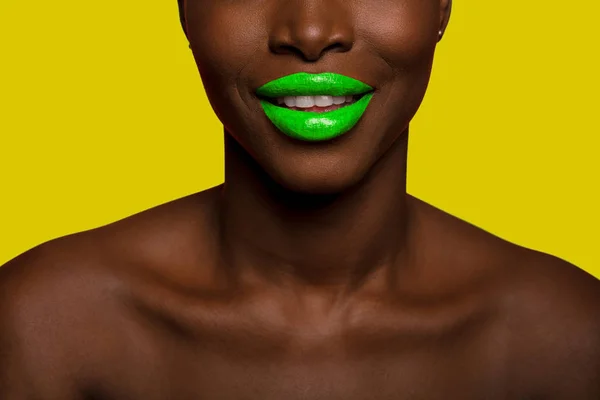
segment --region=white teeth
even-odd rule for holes
[[[334,96],[333,99],[333,104],[340,105],[338,104],[343,104],[346,100],[345,96]]]
[[[331,96],[314,96],[314,102],[316,106],[321,107],[327,107],[332,105],[333,103],[333,97]]]
[[[284,97],[284,102],[287,107],[295,107],[296,105],[296,98],[291,96],[288,96]]]
[[[315,105],[315,101],[313,96],[296,96],[296,107],[301,108],[309,108],[314,106]]]
[[[309,108],[314,106],[321,107],[328,107],[332,105],[338,105],[353,102],[354,100],[353,96],[336,96],[319,95],[315,96],[290,96],[280,97],[276,99],[277,104],[282,105],[284,104],[288,107]]]

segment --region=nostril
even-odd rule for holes
[[[344,52],[349,51],[352,47],[352,43],[348,42],[338,41],[328,44],[314,45],[294,45],[287,42],[282,42],[277,43],[275,42],[270,46],[273,53],[278,54],[289,54],[294,55],[306,61],[317,61],[327,53],[332,52]]]
[[[344,52],[349,51],[352,47],[352,43],[345,43],[341,41],[333,43],[332,43],[322,50],[321,54],[329,52]]]
[[[310,62],[317,61],[329,52],[339,53],[349,51],[353,46],[354,39],[352,29],[341,26],[322,26],[318,24],[305,22],[304,24],[294,24],[279,27],[272,32],[269,38],[269,46],[271,51],[275,54],[291,54]]]
[[[304,55],[302,51],[298,48],[292,45],[286,44],[276,44],[278,45],[272,46],[272,51],[276,54],[290,54],[298,56],[304,58]]]
[[[347,52],[353,47],[355,33],[351,14],[348,9],[337,2],[318,0],[289,0],[284,2],[280,2],[280,6],[276,8],[278,15],[273,20],[273,25],[269,26],[268,39],[270,48],[273,53],[297,55],[306,61],[313,62],[318,60],[330,52],[336,53]]]

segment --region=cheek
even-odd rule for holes
[[[194,56],[208,100],[217,116],[229,131],[238,131],[235,126],[248,118],[243,114],[248,112],[241,97],[247,94],[243,91],[248,88],[247,83],[240,80],[246,74],[242,73],[255,59],[256,52],[266,45],[264,17],[247,6],[243,6],[244,1],[212,0],[197,1],[191,0],[188,10],[188,25],[191,29],[188,34],[192,45]]]
[[[260,38],[264,37],[264,23],[259,13],[249,11],[248,7],[241,7],[239,3],[243,2],[205,0],[201,1],[195,1],[191,0],[188,9],[188,26],[192,27],[189,33],[189,37],[194,51],[194,55],[205,86],[216,84],[229,86],[233,84],[238,74],[252,60],[252,56],[262,45]]]
[[[365,8],[361,13],[361,32],[379,56],[386,60],[394,70],[399,70],[405,72],[412,70],[422,69],[423,63],[431,62],[437,41],[439,14],[439,6],[437,0],[384,0],[376,2],[371,0],[362,2]]]

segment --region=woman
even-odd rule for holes
[[[449,21],[450,0],[247,0],[225,1],[189,0],[179,9],[211,105],[225,127],[226,184],[155,208],[110,225],[47,243],[26,253],[0,269],[0,398],[10,400],[34,398],[53,399],[560,399],[597,400],[600,396],[600,285],[597,280],[564,261],[512,245],[409,196],[405,186],[408,127],[426,91],[435,49]]]

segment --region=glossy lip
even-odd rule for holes
[[[352,104],[329,112],[313,112],[293,110],[285,107],[281,107],[267,100],[261,99],[261,105],[268,119],[283,133],[288,136],[299,140],[316,142],[330,140],[346,133],[356,125],[364,113],[373,96],[372,87],[358,80],[339,74],[331,73],[311,74],[303,72],[283,77],[270,82],[257,89],[257,96],[271,98],[290,96],[313,96],[317,95],[338,96],[356,96],[363,95],[359,100]]]
[[[313,96],[318,95],[339,96],[360,95],[373,90],[372,87],[356,79],[339,74],[327,72],[326,73],[314,74],[300,72],[277,79],[267,83],[257,90],[257,95],[272,98],[288,96]]]

